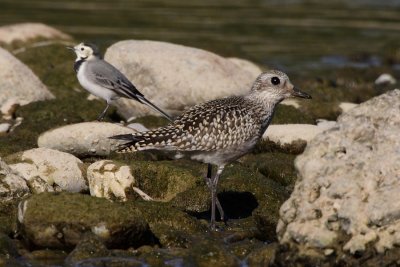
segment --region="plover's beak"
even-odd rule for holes
[[[292,96],[302,98],[308,99],[312,99],[311,95],[308,94],[299,90],[297,87],[293,87],[291,94]]]
[[[66,48],[70,50],[75,51],[75,48],[73,47],[66,46]]]

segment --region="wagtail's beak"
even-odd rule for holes
[[[73,47],[66,46],[66,48],[70,50],[75,51],[75,48]]]
[[[308,94],[299,90],[298,88],[294,87],[291,94],[293,95],[291,96],[302,98],[308,99],[312,99],[311,95]]]

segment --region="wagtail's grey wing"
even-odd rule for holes
[[[137,89],[120,71],[106,61],[100,59],[95,61],[88,61],[87,69],[88,73],[88,78],[97,84],[101,86],[111,90],[121,97],[123,97],[136,100],[143,104],[145,104],[159,112],[169,120],[172,121],[171,117],[162,110],[145,98],[143,94],[139,91]]]
[[[121,97],[129,98],[134,99],[141,102],[140,99],[144,97],[142,93],[136,89],[136,87],[118,70],[113,66],[107,62],[100,59],[95,61],[88,61],[87,67],[88,77],[90,79],[95,83],[101,86],[113,91]]]

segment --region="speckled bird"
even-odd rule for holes
[[[97,118],[99,121],[103,119],[111,103],[115,100],[121,97],[135,100],[150,107],[158,112],[171,121],[171,117],[158,107],[152,103],[130,82],[128,78],[115,67],[103,59],[98,48],[94,44],[86,43],[81,43],[73,47],[66,47],[75,52],[77,57],[74,66],[74,70],[76,71],[78,80],[82,87],[94,95],[105,100],[107,104],[104,110]]]
[[[217,204],[219,211],[223,213],[216,195],[218,180],[226,164],[234,161],[252,150],[265,132],[272,119],[277,104],[287,98],[294,97],[311,99],[311,96],[295,88],[285,73],[275,70],[270,70],[259,75],[253,84],[249,93],[241,96],[234,96],[203,103],[190,108],[168,125],[154,130],[135,134],[114,136],[110,138],[127,141],[119,146],[118,151],[124,153],[145,150],[177,151],[179,155],[186,156],[193,160],[211,164],[217,165],[217,172],[213,178],[208,179],[207,184],[211,192],[211,228],[215,230],[215,208]]]

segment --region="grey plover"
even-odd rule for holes
[[[144,150],[153,150],[176,151],[192,159],[206,163],[217,165],[217,171],[214,177],[207,180],[207,184],[211,192],[211,228],[215,230],[215,206],[223,213],[216,196],[218,180],[226,164],[231,162],[251,151],[262,136],[272,119],[276,105],[285,99],[291,97],[310,98],[312,97],[294,87],[285,73],[274,70],[260,74],[253,84],[250,92],[244,95],[224,98],[197,105],[189,109],[167,126],[141,133],[115,136],[109,138],[127,141],[119,145],[118,151],[123,153]]]
[[[111,103],[118,98],[122,97],[135,100],[152,108],[160,113],[171,121],[171,117],[162,110],[145,98],[143,94],[137,90],[137,88],[117,69],[114,66],[102,59],[99,49],[94,44],[81,43],[73,47],[66,47],[69,49],[74,51],[77,57],[74,65],[74,69],[77,73],[77,77],[82,87],[94,95],[103,99],[106,101],[107,105],[103,112],[99,115],[98,120],[102,120],[104,117]]]

